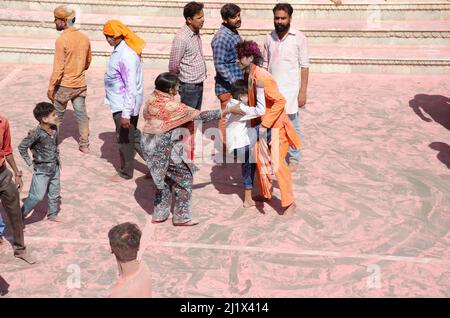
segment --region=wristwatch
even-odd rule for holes
[[[15,173],[15,176],[18,177],[22,177],[22,171],[17,171],[19,172]]]

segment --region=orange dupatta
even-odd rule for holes
[[[261,195],[266,198],[271,198],[272,194],[272,181],[277,162],[272,162],[272,152],[278,150],[279,145],[274,141],[279,140],[279,136],[275,136],[276,132],[280,132],[285,133],[290,145],[297,149],[301,146],[301,141],[290,120],[286,114],[284,108],[286,101],[278,89],[276,82],[267,71],[253,64],[250,70],[248,82],[249,86],[248,91],[249,106],[256,106],[256,81],[262,81],[264,85],[266,101],[266,112],[262,119],[262,123],[266,122],[265,126],[269,128],[278,128],[278,130],[272,130],[271,145],[267,144],[267,140],[264,136],[260,136],[255,146],[255,154],[257,170],[257,179]],[[252,126],[258,125],[258,121],[252,121]]]
[[[260,193],[264,198],[270,198],[272,194],[273,173],[271,160],[269,146],[267,142],[266,136],[258,136],[258,139],[255,145],[254,152],[255,150],[256,168],[256,176]],[[248,102],[249,106],[256,106],[256,65],[252,65],[249,76],[248,81],[249,88],[248,89]],[[252,126],[255,126],[261,122],[259,118],[252,121]]]

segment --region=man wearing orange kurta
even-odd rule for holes
[[[291,174],[285,160],[290,145],[297,149],[301,146],[301,142],[295,129],[289,119],[285,111],[285,107],[286,101],[280,92],[276,83],[272,76],[265,70],[259,66],[262,62],[262,55],[256,42],[250,41],[242,41],[237,46],[239,64],[248,77],[249,87],[249,105],[256,105],[256,82],[262,82],[265,91],[266,103],[266,113],[259,120],[252,123],[255,126],[260,124],[259,133],[260,138],[256,146],[257,170],[257,176],[261,194],[266,199],[271,199],[272,195],[272,175],[275,175],[279,185],[281,194],[281,204],[287,214],[295,210],[295,205],[293,193]],[[268,148],[263,137],[268,134],[272,136]],[[263,155],[266,152],[268,156],[268,160],[264,160]],[[268,166],[267,161],[269,161],[270,171],[267,171]]]
[[[48,88],[47,96],[52,102],[57,112],[58,120],[58,125],[62,124],[66,108],[69,101],[71,101],[78,124],[80,137],[79,142],[79,150],[84,153],[89,153],[89,118],[87,114],[85,101],[86,97],[87,87],[85,76],[85,71],[89,68],[91,61],[91,50],[89,38],[73,26],[75,22],[75,11],[69,7],[63,5],[58,7],[54,10],[55,24],[57,30],[63,32],[56,41],[55,48],[54,65]]]

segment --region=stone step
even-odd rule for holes
[[[310,52],[311,70],[317,72],[364,72],[409,73],[450,73],[450,47],[406,46],[370,46],[348,46],[310,46]],[[8,37],[2,36],[0,40],[0,63],[22,63],[51,64],[53,60],[54,46],[55,39]],[[146,68],[167,68],[170,49],[170,43],[164,43],[149,43],[143,52],[144,64]],[[104,39],[103,41],[91,41],[94,59],[93,65],[99,66],[106,65],[111,49]],[[213,68],[212,56],[210,46],[205,44],[204,49],[205,58],[209,68]]]
[[[358,20],[304,20],[292,24],[305,33],[311,44],[357,45],[361,44],[390,45],[450,45],[450,21],[437,20],[423,21],[376,21],[370,22]],[[111,18],[119,19],[128,25],[143,38],[148,41],[171,41],[175,34],[184,23],[184,19],[179,17],[152,17],[124,15],[84,14],[79,17],[77,26],[92,38],[97,39],[104,38],[101,32],[104,22]],[[52,11],[0,9],[0,31],[4,34],[18,35],[23,34],[39,37],[47,37],[56,36]],[[262,42],[266,34],[272,31],[273,25],[271,19],[244,19],[240,32],[243,37],[252,39]],[[220,25],[220,21],[216,19],[207,19],[201,33],[204,41],[209,42]]]
[[[340,6],[336,6],[328,0],[312,0],[310,1],[290,1],[294,8],[294,20],[327,19],[339,19],[364,20],[376,18],[383,20],[450,20],[450,1],[405,1],[343,0],[344,4]],[[110,0],[43,0],[39,1],[27,0],[8,0],[0,2],[0,8],[52,11],[56,5],[67,3],[73,5],[80,14],[92,13],[155,16],[182,17],[183,8],[187,1],[144,0],[140,1]],[[234,2],[242,8],[242,17],[247,18],[272,18],[272,9],[277,1],[247,1],[239,0]],[[224,1],[203,1],[205,5],[205,13],[206,17],[220,20],[220,9]]]

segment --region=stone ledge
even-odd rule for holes
[[[450,59],[431,59],[427,60],[413,59],[389,59],[381,58],[383,59],[365,58],[332,58],[310,57],[310,64],[336,64],[359,65],[386,65],[409,66],[443,66],[450,67]],[[0,53],[19,54],[28,54],[51,55],[55,54],[53,49],[36,49],[12,47],[0,47]],[[169,53],[143,53],[143,59],[169,60]],[[101,57],[109,57],[112,52],[106,51],[97,51],[93,50],[91,55]],[[212,56],[205,56],[205,61],[212,61]]]
[[[369,8],[376,8],[382,10],[410,11],[421,10],[450,10],[450,3],[439,1],[433,3],[421,2],[413,3],[409,2],[377,3],[345,3],[337,7],[331,3],[326,2],[322,3],[292,3],[294,10],[319,10],[342,11],[356,11],[360,10],[365,11]],[[159,0],[153,1],[146,0],[138,1],[114,0],[42,0],[38,1],[34,0],[21,0],[22,3],[39,4],[53,4],[55,5],[62,4],[83,5],[108,6],[146,7],[183,8],[187,1],[163,1]],[[271,10],[277,2],[260,2],[234,1],[244,10]],[[203,1],[207,9],[220,9],[224,2],[222,1]],[[18,1],[10,1],[6,0],[5,3]]]
[[[320,37],[343,38],[357,37],[358,38],[383,38],[387,37],[406,38],[433,38],[450,39],[450,31],[443,30],[429,31],[420,31],[408,30],[406,31],[398,30],[314,30],[302,29],[301,31],[308,37]],[[0,26],[37,28],[54,29],[54,23],[47,21],[30,21],[10,20],[0,19]],[[149,33],[174,34],[179,30],[179,26],[172,27],[154,26],[130,25],[136,33]],[[253,36],[266,35],[273,30],[268,28],[252,29],[240,28],[240,34],[244,36]],[[80,30],[95,31],[102,31],[103,24],[92,23],[83,23]],[[201,32],[202,35],[212,35],[216,33],[219,28],[212,28],[204,27]]]

